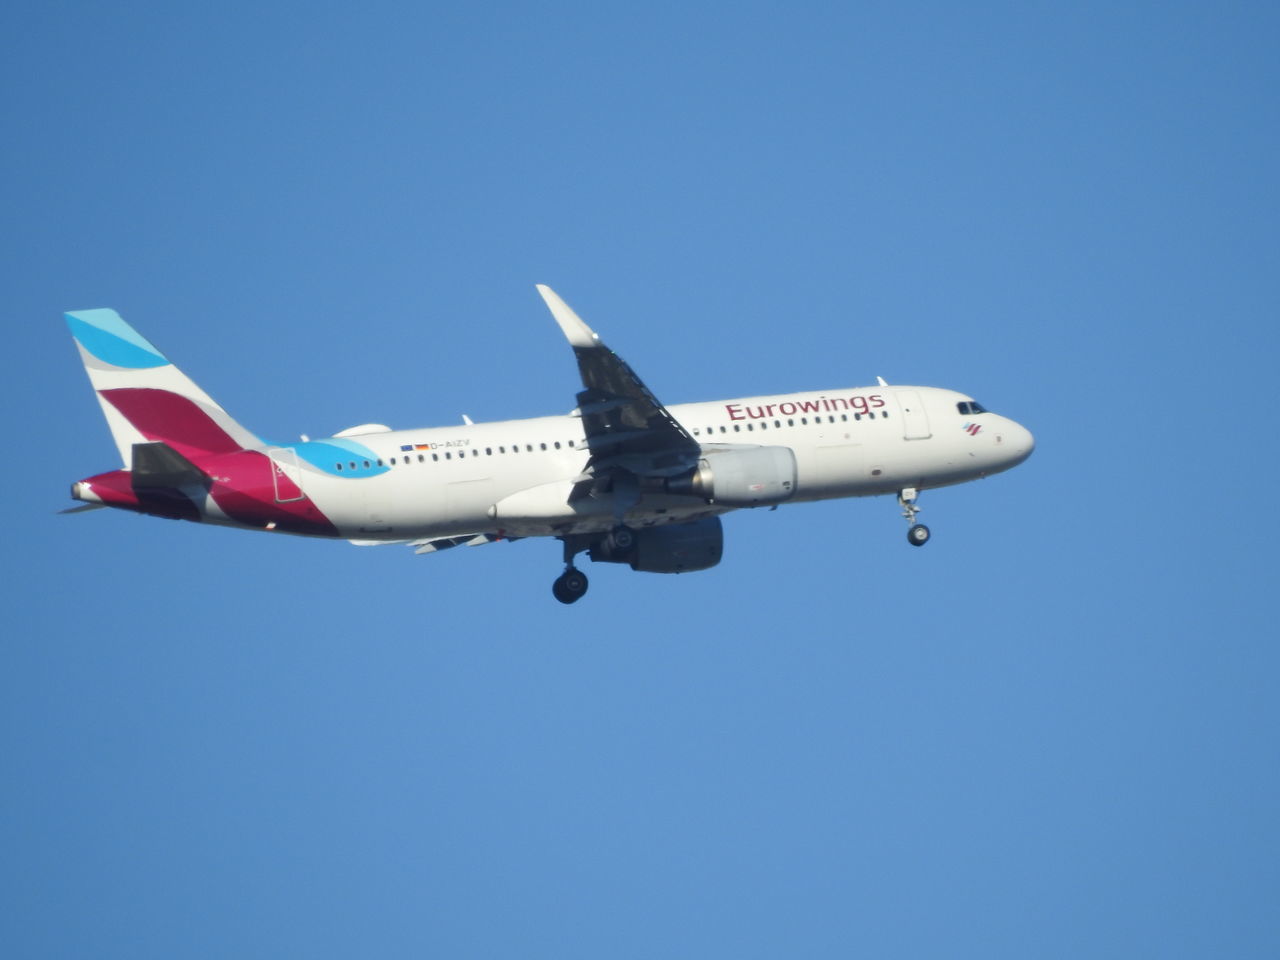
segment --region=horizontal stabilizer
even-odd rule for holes
[[[57,515],[67,515],[86,512],[105,508],[106,504],[93,502],[95,503],[84,503],[57,511]]]

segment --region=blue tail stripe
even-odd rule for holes
[[[67,323],[75,339],[98,359],[113,366],[134,369],[152,368],[166,365],[169,361],[112,310],[106,309],[94,309],[65,314]]]

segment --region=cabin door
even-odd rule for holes
[[[904,438],[908,440],[925,439],[931,437],[931,431],[926,411],[918,394],[914,391],[895,391],[902,417]]]
[[[276,502],[291,502],[304,499],[301,483],[301,471],[298,463],[296,451],[292,448],[273,448],[267,453],[272,465],[272,475]]]

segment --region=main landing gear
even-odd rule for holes
[[[565,604],[574,603],[587,593],[588,579],[574,564],[574,558],[579,552],[590,551],[591,559],[612,562],[626,562],[636,548],[636,532],[623,524],[617,524],[609,534],[572,534],[561,537],[564,549],[565,571],[553,582],[552,591],[557,600]]]
[[[583,535],[566,535],[561,538],[563,548],[564,572],[553,582],[552,591],[555,598],[563,604],[573,604],[584,596],[588,588],[588,577],[574,566],[574,559],[577,554],[590,548],[592,537]]]
[[[565,604],[571,604],[577,601],[586,593],[588,586],[588,579],[583,573],[570,564],[560,576],[553,582],[552,591],[557,600]]]
[[[930,538],[931,534],[928,527],[916,522],[916,517],[921,508],[917,506],[918,493],[915,488],[904,488],[898,492],[898,503],[903,509],[903,515],[909,525],[907,536],[908,542],[915,546],[923,546]]]

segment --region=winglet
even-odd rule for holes
[[[570,344],[576,348],[589,348],[602,346],[599,336],[549,287],[543,284],[537,284],[536,287]]]

